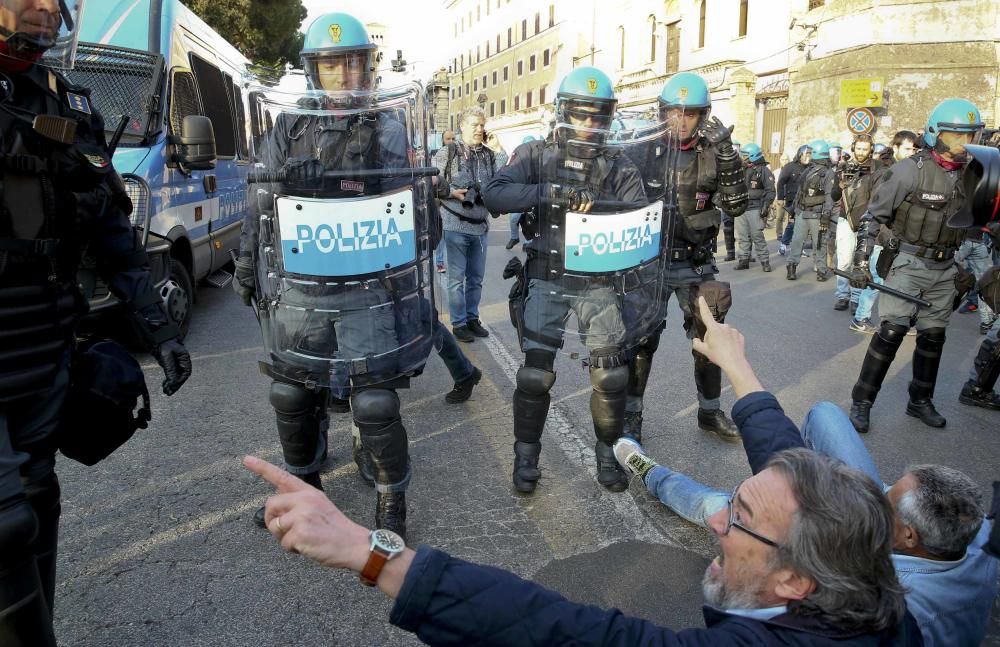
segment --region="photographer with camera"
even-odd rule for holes
[[[434,157],[434,165],[440,169],[442,180],[438,186],[438,196],[441,200],[444,237],[446,248],[448,303],[453,333],[459,341],[470,343],[477,337],[487,337],[488,333],[479,321],[479,306],[486,263],[487,239],[490,212],[483,203],[480,194],[481,186],[506,164],[507,156],[501,149],[498,153],[486,145],[485,114],[481,108],[473,107],[464,111],[460,119],[461,141],[442,147]]]

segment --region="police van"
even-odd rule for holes
[[[241,224],[245,211],[249,162],[245,99],[240,85],[248,60],[178,0],[104,0],[87,5],[81,22],[76,67],[67,74],[73,82],[91,88],[91,101],[104,116],[109,141],[120,134],[112,162],[124,181],[134,207],[132,223],[145,242],[155,280],[170,316],[186,334],[190,321],[196,285],[203,282],[216,287],[227,286],[232,277],[224,268],[230,261],[230,250],[238,249]],[[92,271],[84,269],[78,277],[94,312],[108,312],[118,303]]]

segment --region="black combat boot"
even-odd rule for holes
[[[910,398],[906,408],[906,414],[919,419],[925,424],[935,428],[943,428],[946,424],[946,420],[935,408],[932,401],[945,338],[945,328],[933,328],[918,331],[913,359],[913,376],[908,388]]]
[[[796,273],[797,263],[786,263],[786,280],[797,280]]]
[[[976,372],[976,379],[968,381],[963,387],[958,401],[964,404],[995,410],[1000,410],[1000,396],[993,390],[1000,376],[1000,344],[988,339],[981,344],[973,365]]]
[[[531,443],[516,441],[514,445],[515,457],[513,471],[513,483],[517,492],[528,494],[534,492],[541,475],[538,465],[541,446],[540,442]]]
[[[377,492],[375,524],[376,529],[386,529],[394,532],[406,541],[406,503],[404,491],[384,493]]]
[[[852,401],[852,403],[849,415],[849,419],[855,429],[859,433],[868,433],[870,426],[870,412],[873,402],[866,400]]]
[[[599,440],[595,444],[595,450],[598,482],[610,491],[617,493],[622,492],[628,488],[628,477],[615,458],[613,445]]]
[[[994,410],[1000,410],[1000,395],[994,391],[983,389],[976,384],[977,383],[969,379],[963,387],[959,399],[961,403],[982,408]]]
[[[299,475],[298,478],[299,478],[308,484],[322,491],[323,489],[319,473],[318,471],[303,475]],[[254,513],[253,520],[256,525],[262,528],[266,529],[265,516],[265,507],[262,506]]]
[[[375,487],[375,470],[371,453],[364,448],[358,435],[352,436],[352,457],[358,469],[359,475],[366,484],[370,487]]]
[[[768,273],[772,271],[772,269],[769,260],[762,260],[761,263],[761,267],[763,271]]]
[[[750,265],[750,259],[747,257],[739,259],[736,266],[735,265],[735,270],[748,270]]]
[[[463,380],[455,382],[453,389],[445,397],[445,401],[450,404],[455,404],[465,402],[470,398],[474,388],[482,380],[482,373],[478,368],[474,367],[473,374]]]
[[[623,436],[630,438],[640,445],[642,442],[642,425],[643,419],[642,412],[632,412],[626,411],[624,422]]]
[[[698,424],[700,429],[717,435],[724,440],[732,442],[740,440],[740,435],[737,426],[720,409],[708,410],[699,408],[698,413]]]

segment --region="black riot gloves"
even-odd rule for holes
[[[707,140],[715,146],[724,157],[736,153],[732,145],[731,136],[735,126],[726,127],[717,117],[712,117],[705,121],[700,129],[700,134]]]
[[[573,211],[589,212],[596,200],[596,196],[593,191],[588,188],[580,187],[564,187],[553,184],[551,187],[551,196],[554,200],[562,202],[567,208]]]
[[[241,299],[244,305],[250,306],[253,298],[256,294],[256,276],[253,261],[250,256],[241,256],[234,259],[234,275],[233,288],[236,293]]]
[[[162,384],[162,388],[165,395],[169,396],[178,391],[192,373],[192,361],[189,353],[182,343],[175,338],[171,338],[154,347],[152,354],[163,370],[165,377]]]
[[[308,160],[292,161],[285,165],[284,169],[286,182],[301,185],[314,185],[318,183],[322,180],[324,169],[323,163],[315,159],[306,159]]]
[[[852,288],[860,289],[864,289],[870,285],[873,281],[873,276],[870,270],[868,260],[855,264],[852,269],[851,276],[849,283]]]

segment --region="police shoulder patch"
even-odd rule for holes
[[[88,99],[85,95],[68,92],[66,94],[67,102],[70,108],[75,111],[90,115],[92,112]]]

